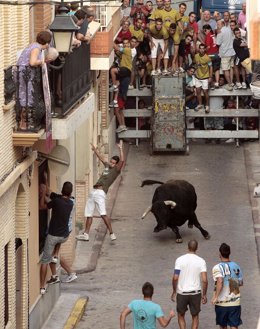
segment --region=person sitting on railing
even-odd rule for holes
[[[17,96],[19,100],[20,109],[20,113],[17,113],[18,117],[19,125],[19,130],[27,130],[33,128],[32,116],[29,112],[29,108],[34,107],[36,101],[34,98],[34,82],[35,72],[31,67],[38,67],[42,65],[45,61],[43,56],[42,51],[48,48],[52,38],[51,32],[47,31],[42,31],[37,34],[36,41],[31,44],[24,49],[21,54],[17,62],[17,70],[15,80],[18,84]],[[42,117],[45,112],[44,104],[41,110],[43,111],[42,115],[38,115],[37,117]],[[29,79],[27,82],[27,77],[25,77],[25,70],[29,75]]]

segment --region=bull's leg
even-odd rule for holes
[[[182,243],[183,241],[181,236],[179,232],[179,230],[177,226],[173,226],[175,227],[171,227],[173,231],[176,235],[176,243]]]
[[[190,221],[189,222],[191,221],[194,225],[194,226],[198,228],[204,237],[205,239],[209,239],[210,237],[209,233],[205,230],[204,230],[199,222],[195,213],[192,216]]]
[[[193,228],[193,222],[190,218],[188,221],[188,228]]]

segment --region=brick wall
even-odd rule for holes
[[[33,13],[33,17],[32,24],[33,24],[32,28],[34,32],[34,37],[41,31],[46,29],[52,21],[53,17],[52,16],[53,10],[54,10],[52,5],[42,4],[38,4],[34,6]],[[35,2],[44,2],[41,0],[35,0]],[[48,0],[45,0],[45,2],[48,2]]]
[[[110,31],[97,32],[94,37],[90,44],[90,51],[92,56],[95,55],[110,55],[111,52],[113,48],[113,36],[114,36],[113,32],[113,28],[112,27],[108,30]]]
[[[99,109],[101,112],[101,125],[102,129],[106,129],[108,126],[108,119],[109,99],[109,72],[107,71],[101,71],[99,82],[99,90],[98,88],[99,94]]]

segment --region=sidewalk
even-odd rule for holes
[[[66,292],[62,292],[52,312],[42,328],[43,329],[71,329],[76,328],[77,323],[81,319],[88,301],[88,297],[80,294],[74,294]],[[107,232],[106,226],[101,218],[94,218],[90,234],[90,241],[77,241],[76,247],[75,258],[72,268],[78,274],[80,274],[94,271],[97,265],[98,258]],[[122,175],[119,176],[110,188],[107,197],[106,207],[108,216],[111,217],[113,209],[122,178]],[[124,144],[125,161],[126,161],[129,148],[129,144]]]

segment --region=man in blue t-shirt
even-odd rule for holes
[[[142,288],[143,296],[144,296],[142,300],[133,300],[122,312],[120,316],[120,329],[125,329],[125,324],[127,315],[129,315],[132,311],[133,315],[134,329],[156,329],[156,318],[162,327],[167,327],[171,320],[175,315],[174,310],[171,310],[168,318],[165,318],[162,310],[160,305],[152,302],[152,298],[154,290],[153,286],[150,282],[145,282]]]

